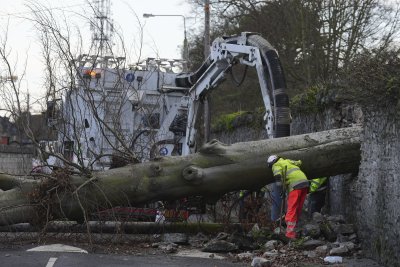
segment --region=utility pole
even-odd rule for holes
[[[204,34],[204,59],[205,59],[209,56],[210,52],[210,0],[204,0],[205,23]]]
[[[210,54],[210,0],[204,0],[205,23],[204,32],[204,60],[207,59]],[[211,121],[210,114],[210,109],[209,96],[208,97],[207,94],[203,100],[203,106],[204,110],[203,111],[204,133],[204,142],[208,142],[210,139],[210,119]]]

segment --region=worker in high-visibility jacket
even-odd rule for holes
[[[309,214],[311,215],[315,212],[321,212],[322,207],[325,205],[325,201],[328,184],[328,177],[322,177],[320,178],[315,178],[310,180],[309,198],[308,203],[309,201]]]
[[[284,188],[288,191],[287,206],[287,211],[285,216],[286,226],[287,224],[286,233],[286,237],[292,239],[296,239],[296,234],[295,229],[297,224],[300,217],[303,206],[305,200],[309,189],[309,182],[306,176],[303,171],[299,168],[302,162],[300,160],[296,161],[282,158],[276,155],[270,155],[267,160],[268,166],[271,168],[276,182],[281,182]]]

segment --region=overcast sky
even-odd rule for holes
[[[187,17],[186,22],[187,30],[201,27],[201,18],[188,18],[194,16],[190,13],[191,7],[183,0],[111,0],[111,16],[117,29],[122,32],[132,60],[136,59],[138,51],[140,24],[143,26],[144,42],[141,58],[151,57],[180,58],[180,48],[183,44],[184,32],[183,17],[161,17],[143,18],[143,13],[150,13],[158,15],[183,15]],[[8,24],[8,45],[12,50],[13,58],[17,65],[17,71],[15,75],[19,76],[25,63],[25,59],[28,55],[28,62],[25,80],[22,85],[29,87],[32,98],[41,96],[39,89],[43,67],[40,62],[40,49],[38,44],[37,35],[32,25],[29,21],[22,18],[30,15],[28,7],[29,2],[24,0],[0,0],[1,7],[0,12],[0,26],[1,36]],[[54,0],[50,1],[44,0],[35,0],[34,2],[55,10],[62,10],[76,24],[80,25],[80,18],[78,14],[87,13],[86,16],[91,16],[91,9],[87,5],[87,0]],[[87,34],[87,41],[91,40],[89,25],[82,20],[82,31]]]

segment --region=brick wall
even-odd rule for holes
[[[32,167],[32,160],[34,156],[34,149],[29,146],[19,147],[21,146],[5,145],[0,145],[0,172],[10,174],[23,175],[27,174],[31,171]]]

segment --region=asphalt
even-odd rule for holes
[[[45,251],[26,251],[33,248],[33,246],[23,246],[23,247],[8,249],[0,249],[0,267],[14,266],[29,267],[74,267],[78,266],[87,267],[119,267],[132,266],[157,267],[161,266],[166,267],[187,266],[194,267],[205,267],[209,266],[216,267],[230,267],[249,266],[250,264],[232,262],[226,259],[201,258],[172,256],[168,254],[156,255],[148,255],[144,254],[138,255],[128,255],[110,254],[94,253]]]
[[[223,254],[220,255],[211,253],[202,252],[196,249],[183,249],[174,254],[169,254],[163,253],[159,250],[147,250],[143,248],[136,249],[131,246],[117,248],[110,244],[111,250],[104,249],[93,252],[88,251],[83,247],[78,247],[61,244],[51,244],[39,246],[27,243],[19,245],[5,242],[0,244],[0,267],[12,267],[16,266],[27,267],[73,267],[77,266],[88,267],[121,267],[130,266],[157,267],[161,266],[166,267],[184,266],[197,267],[230,267],[251,266],[251,262],[233,262],[232,259]],[[327,264],[331,267],[383,267],[376,262],[372,260],[364,258],[359,259],[355,258],[343,258],[343,262],[339,264]],[[317,264],[309,262],[297,262],[295,266],[304,267],[324,267],[326,264]]]

